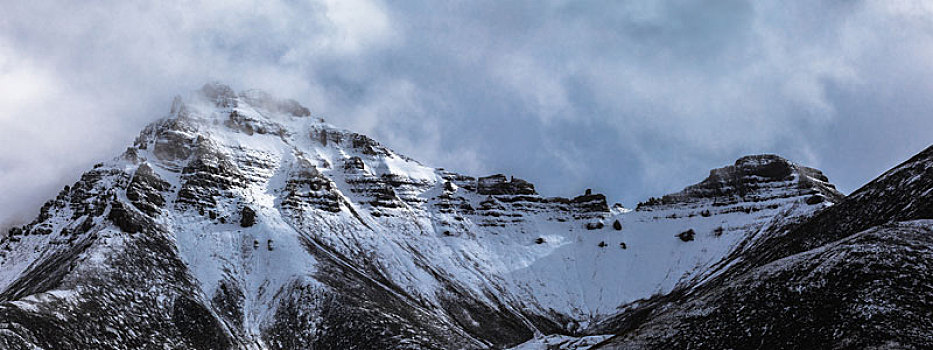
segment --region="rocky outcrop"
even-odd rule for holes
[[[370,156],[386,156],[393,153],[387,148],[365,135],[331,128],[312,128],[307,134],[311,140],[325,146],[352,149],[363,155]]]
[[[497,174],[485,177],[480,177],[477,181],[476,189],[479,194],[484,195],[535,195],[536,193],[532,184],[524,180],[513,177],[510,179],[501,174]]]
[[[114,201],[111,205],[111,209],[108,214],[107,219],[111,221],[117,227],[125,233],[136,233],[141,232],[151,225],[151,222],[146,220],[131,209],[127,208],[122,202]]]
[[[126,196],[136,208],[153,217],[158,216],[166,203],[163,193],[170,190],[171,185],[159,177],[148,164],[141,164],[137,169],[132,178],[126,191]]]
[[[256,212],[251,208],[247,206],[242,209],[240,213],[240,226],[245,228],[248,227],[252,227],[256,222]]]
[[[283,207],[298,212],[303,212],[316,209],[331,212],[340,212],[339,194],[336,191],[336,185],[329,179],[321,174],[317,169],[307,163],[290,174],[285,186],[286,195],[282,201]]]
[[[596,213],[603,213],[601,214],[609,213],[609,207],[605,195],[601,194],[593,194],[588,191],[588,193],[580,196],[574,197],[570,202],[574,210],[578,212],[591,214]]]
[[[105,169],[99,167],[83,174],[79,180],[70,186],[65,186],[54,199],[47,202],[41,207],[37,218],[28,224],[12,228],[7,235],[12,238],[24,235],[48,235],[54,233],[65,236],[83,234],[90,230],[91,219],[102,216],[119,190],[126,188],[129,178],[128,174],[116,169]],[[52,217],[65,217],[64,221],[51,222]]]
[[[261,90],[250,90],[239,93],[239,97],[251,106],[274,113],[278,113],[288,115],[294,117],[310,117],[311,113],[309,109],[301,105],[297,101],[290,99],[279,99]]]
[[[141,149],[146,149],[151,146],[155,157],[160,160],[167,161],[182,161],[188,159],[194,152],[196,145],[196,137],[192,136],[193,129],[182,119],[172,119],[164,122],[158,127],[153,130],[154,135],[149,133],[143,133],[137,140],[137,147]]]
[[[196,208],[211,209],[218,204],[217,198],[231,195],[229,191],[234,188],[243,186],[246,180],[232,160],[227,156],[208,147],[200,147],[196,156],[182,169],[182,185],[177,196],[176,205],[189,205]]]
[[[201,96],[215,103],[216,107],[227,108],[238,107],[238,102],[236,93],[230,86],[215,82],[206,84],[200,89]]]
[[[833,203],[839,202],[843,197],[819,170],[798,165],[776,155],[755,155],[743,157],[737,160],[734,165],[712,170],[707,178],[698,184],[687,187],[683,191],[647,201],[638,205],[638,210],[651,210],[665,206],[709,202],[714,206],[721,207],[742,203],[760,203],[782,198],[799,197],[819,197]],[[743,210],[748,209],[754,210],[755,206],[744,206]],[[809,199],[814,204],[822,202]]]

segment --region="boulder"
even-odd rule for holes
[[[689,229],[689,230],[682,232],[677,235],[678,238],[685,242],[693,241],[695,236],[695,232],[693,229]]]
[[[256,221],[256,214],[254,210],[249,207],[244,207],[241,212],[241,216],[240,225],[242,227],[250,227],[254,225]]]

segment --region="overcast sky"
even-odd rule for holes
[[[298,100],[333,124],[366,134],[428,165],[479,175],[502,172],[533,181],[542,194],[571,196],[592,188],[629,207],[649,196],[675,191],[704,178],[711,168],[726,165],[745,154],[776,153],[803,164],[820,168],[846,194],[933,142],[933,1],[733,1],[422,1],[334,0],[312,1],[159,1],[147,6],[130,1],[10,1],[4,1],[0,24],[0,224],[35,215],[39,206],[96,162],[112,158],[129,145],[143,126],[167,113],[173,96],[196,89],[208,81],[222,81],[238,89],[258,88]]]

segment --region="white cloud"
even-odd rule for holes
[[[54,92],[58,83],[54,74],[23,57],[18,56],[15,50],[0,40],[0,119],[5,120],[11,120],[22,116],[31,105],[47,103],[45,98],[50,92]]]
[[[531,112],[538,116],[544,122],[548,122],[553,118],[562,116],[566,117],[571,114],[569,110],[572,106],[568,99],[566,89],[561,80],[565,72],[542,67],[536,59],[523,54],[506,54],[488,62],[490,66],[490,74],[506,86],[510,87],[513,93],[521,98],[524,105],[528,106]]]

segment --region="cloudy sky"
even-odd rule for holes
[[[35,215],[39,206],[94,163],[116,156],[146,124],[166,114],[174,95],[196,89],[208,81],[222,81],[237,89],[258,88],[298,100],[333,124],[367,134],[425,164],[480,175],[501,172],[529,179],[545,194],[570,196],[590,187],[629,207],[649,196],[674,191],[705,178],[710,168],[726,165],[745,154],[776,153],[822,170],[847,193],[933,142],[933,3],[926,1],[786,1],[690,0],[650,1],[443,1],[315,0],[158,1],[147,5],[132,1],[11,1],[4,1],[0,25],[0,224]]]

